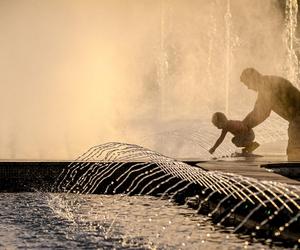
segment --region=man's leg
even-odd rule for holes
[[[293,161],[299,161],[300,159],[300,115],[298,115],[289,123],[288,132],[288,137],[289,137],[288,141],[288,145],[287,150],[288,160]]]

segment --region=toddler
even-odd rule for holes
[[[232,143],[238,147],[243,147],[242,152],[243,153],[247,154],[251,154],[259,145],[259,143],[255,142],[254,139],[255,137],[253,129],[249,129],[242,121],[232,120],[228,120],[224,113],[220,112],[217,112],[213,114],[212,118],[212,122],[218,129],[222,129],[221,135],[220,136],[217,140],[214,145],[209,151],[212,154],[223,141],[227,133],[228,132],[229,132],[235,136],[232,139]]]

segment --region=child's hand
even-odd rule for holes
[[[210,150],[209,148],[209,153],[212,154],[213,154],[215,150],[216,149],[212,148]]]

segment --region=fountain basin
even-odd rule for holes
[[[300,181],[300,162],[286,162],[282,163],[273,163],[263,164],[260,166],[271,171],[278,174],[285,176],[289,178],[295,179],[299,181]]]
[[[249,164],[240,160],[233,162],[209,162],[215,165],[219,164],[223,165],[223,172],[210,170],[206,167],[208,163],[199,164],[206,170],[176,161],[152,162],[135,161],[129,162],[116,161],[38,162],[0,162],[0,192],[26,192],[36,190],[48,192],[69,192],[83,194],[99,194],[112,195],[116,194],[137,195],[150,195],[171,200],[178,204],[189,206],[199,213],[207,215],[217,224],[234,227],[237,233],[248,234],[267,239],[271,238],[293,247],[297,243],[300,237],[299,210],[299,188],[287,185],[283,183],[279,185],[271,182],[260,182],[255,179],[227,173],[227,166]],[[270,173],[265,171],[266,176]],[[247,168],[243,171],[247,173]]]

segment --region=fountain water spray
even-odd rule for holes
[[[59,177],[54,188],[58,191],[85,194],[91,193],[106,194],[147,195],[157,196],[162,198],[166,197],[180,204],[188,204],[200,213],[206,214],[212,218],[215,223],[234,226],[236,232],[244,232],[280,240],[287,238],[296,245],[300,237],[298,216],[300,211],[300,190],[299,186],[293,186],[281,183],[266,181],[259,181],[255,179],[244,177],[234,174],[215,171],[206,171],[198,167],[193,167],[182,162],[178,161],[137,145],[118,143],[108,143],[93,147],[68,166]],[[191,197],[196,197],[192,203],[188,202]]]
[[[297,0],[286,0],[285,13],[285,27],[284,40],[286,47],[287,52],[287,56],[285,65],[284,69],[286,77],[293,83],[295,84],[295,86],[299,87],[299,64],[298,60],[297,53],[299,49],[299,42],[296,36],[297,21],[298,9],[298,4]]]
[[[226,31],[225,38],[225,43],[226,49],[225,47],[226,54],[225,73],[225,112],[227,116],[229,112],[229,88],[231,77],[232,57],[231,37],[232,22],[232,18],[230,6],[230,0],[227,0],[227,5],[226,12],[224,17],[225,21],[225,33]]]
[[[166,47],[165,43],[166,37],[166,0],[161,0],[160,7],[160,42],[159,52],[158,73],[158,83],[160,94],[160,104],[161,118],[165,116],[166,108],[166,95],[168,68],[168,56],[166,52]]]
[[[213,55],[214,45],[216,41],[216,36],[217,30],[216,23],[216,19],[214,15],[214,11],[216,7],[216,3],[214,0],[211,4],[212,14],[211,12],[210,19],[210,26],[212,27],[209,31],[209,43],[208,54],[207,65],[207,69],[208,83],[211,85],[213,85],[212,68],[212,63]]]

